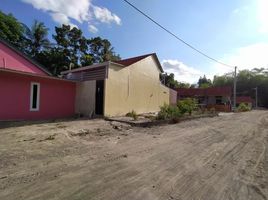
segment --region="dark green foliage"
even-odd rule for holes
[[[232,86],[233,84],[233,74],[231,73],[232,74],[228,73],[230,74],[226,74],[222,76],[214,76],[213,82],[213,86]]]
[[[237,109],[239,112],[243,112],[250,111],[250,107],[243,103],[240,103]]]
[[[24,34],[24,30],[23,25],[19,22],[18,22],[16,18],[14,18],[12,14],[9,14],[7,15],[0,11],[0,38],[1,38],[16,46],[20,49],[23,49],[24,43],[25,43],[23,35]]]
[[[99,63],[107,61],[111,61],[120,60],[120,56],[115,54],[114,51],[113,47],[112,47],[110,42],[106,39],[103,39],[99,37],[94,37],[96,38],[93,38],[88,41],[89,47],[90,52],[93,58],[93,62],[95,63]]]
[[[237,94],[243,96],[251,96],[254,100],[255,98],[255,91],[252,89],[258,87],[258,106],[260,106],[268,108],[268,69],[262,68],[256,68],[252,70],[240,70],[237,76]],[[216,86],[233,86],[233,74],[225,74],[227,75],[219,76],[215,76],[214,78],[213,85]]]
[[[212,83],[210,79],[207,79],[205,75],[204,76],[199,78],[198,83],[198,87],[201,88],[207,88],[212,86]]]
[[[66,60],[62,60],[63,64],[59,70],[59,71],[66,70],[66,68],[73,67],[71,68],[76,68],[80,66],[80,59],[81,55],[85,53],[88,48],[87,44],[87,40],[83,35],[82,31],[76,28],[77,27],[71,28],[70,25],[64,25],[63,23],[62,27],[55,27],[55,31],[56,33],[53,37],[57,43],[55,50],[59,52],[64,55],[65,59]]]
[[[176,80],[175,79],[174,74],[172,73],[169,74],[165,73],[160,75],[160,79],[162,82],[163,83],[168,87],[173,89],[180,88],[189,88],[190,86],[190,84],[186,83],[179,82]]]
[[[187,98],[186,99],[180,100],[178,101],[177,106],[181,112],[183,114],[188,113],[190,116],[194,110],[197,109],[197,101],[195,99]]]
[[[26,53],[30,55],[31,57],[36,58],[36,57],[40,52],[45,50],[50,47],[50,42],[47,37],[48,37],[48,33],[49,29],[45,26],[43,22],[39,22],[36,20],[35,20],[30,30],[27,26],[24,26],[24,32],[26,43],[25,45],[25,49]]]

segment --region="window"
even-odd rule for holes
[[[30,104],[30,111],[38,111],[39,109],[39,103],[40,89],[40,85],[41,84],[32,82],[31,85],[31,89]]]
[[[218,105],[222,104],[222,96],[217,96],[215,97],[216,101],[217,106]]]

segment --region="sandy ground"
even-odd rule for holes
[[[184,122],[178,124],[147,128],[133,128],[100,120],[83,120],[67,122],[60,122],[29,125],[0,129],[0,200],[17,200],[21,199],[30,200],[42,199],[47,200],[53,199],[76,200],[92,199],[97,200],[130,200],[134,199],[145,200],[200,200],[244,200],[248,199],[257,200],[268,200],[268,111],[252,111],[252,112],[215,117]]]

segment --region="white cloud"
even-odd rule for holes
[[[89,19],[89,11],[88,13],[91,4],[91,0],[78,0],[80,1],[74,0],[41,0],[43,1],[37,0],[22,0],[23,2],[31,4],[34,8],[54,13],[60,13],[64,15],[69,18],[71,18],[81,23]]]
[[[199,77],[203,75],[204,74],[200,71],[192,67],[190,67],[186,65],[182,62],[178,60],[167,59],[169,60],[164,60],[162,61],[162,65],[165,71],[165,72],[174,74],[176,79],[180,82],[194,83],[198,81]]]
[[[72,26],[77,26],[70,22],[73,20],[80,23],[87,22],[99,21],[103,23],[110,23],[114,22],[115,24],[120,25],[122,20],[115,14],[106,8],[102,8],[93,5],[91,0],[20,0],[26,3],[30,4],[35,8],[49,13],[52,18],[56,23],[63,24],[68,24]],[[97,27],[93,26],[95,27],[95,30],[92,26],[90,30],[96,31]]]
[[[54,21],[60,24],[68,24],[72,27],[77,27],[76,25],[71,23],[69,19],[65,14],[59,13],[50,13],[50,14]]]
[[[88,27],[90,32],[93,33],[97,33],[98,31],[97,27],[96,27],[93,25],[89,25],[89,27]]]
[[[266,0],[258,0],[257,3],[257,11],[256,11],[258,23],[259,23],[259,32],[262,33],[268,33],[268,14],[267,10],[268,6],[268,1]]]
[[[268,58],[267,54],[268,50],[268,43],[255,43],[257,44],[253,44],[246,46],[238,48],[231,53],[227,55],[224,56],[221,60],[225,63],[238,67],[238,70],[248,69],[259,68],[263,67],[268,68]],[[221,75],[232,71],[235,69],[218,64],[214,65],[210,67],[210,72],[211,72],[210,76],[217,75]]]
[[[244,24],[250,29],[256,30],[259,33],[263,34],[267,34],[268,32],[268,14],[267,10],[268,6],[268,0],[256,0],[254,1],[249,1],[247,5],[242,6],[233,10],[232,13],[237,18],[233,19],[236,20],[238,17],[241,24]]]
[[[96,6],[93,7],[94,12],[94,16],[100,21],[104,23],[108,23],[108,24],[112,23],[116,23],[117,25],[121,25],[121,20],[117,15],[110,12],[107,8],[103,8]]]

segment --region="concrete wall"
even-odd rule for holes
[[[25,120],[48,119],[69,117],[74,115],[75,95],[75,83],[67,81],[61,80],[57,80],[32,76],[24,75],[13,73],[0,71],[0,120]],[[31,86],[31,82],[36,82],[40,84],[40,102],[38,111],[30,111],[30,102]]]
[[[207,103],[208,105],[212,105],[211,104],[213,105],[216,104],[216,100],[214,96],[208,96]]]
[[[177,105],[177,91],[173,90],[174,89],[169,89],[169,96],[170,94],[169,99],[169,104],[172,105]]]
[[[75,110],[76,114],[81,114],[86,117],[92,117],[92,116],[95,112],[95,98],[96,86],[96,82],[95,80],[93,81],[87,81],[81,82],[76,84],[76,101]]]
[[[156,62],[152,56],[150,56],[132,65],[127,67],[123,67],[111,64],[109,68],[108,77],[105,82],[105,87],[104,112],[105,116],[115,116],[124,115],[132,110],[137,111],[135,112],[139,113],[155,112],[160,110],[159,107],[165,103],[169,104],[169,89],[161,84],[159,80],[159,75],[160,71],[158,67]]]

